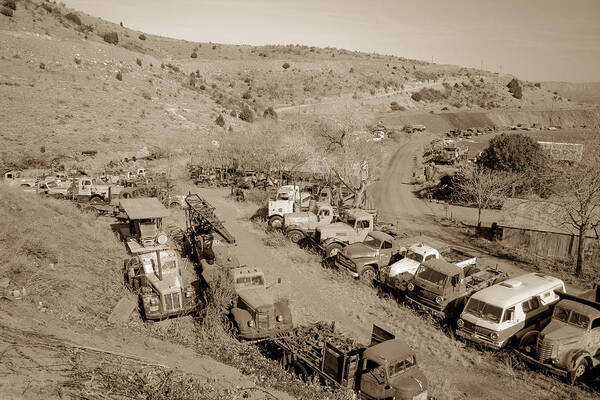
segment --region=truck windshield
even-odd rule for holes
[[[378,382],[383,383],[385,382],[385,371],[383,366],[371,360],[367,360],[367,362],[366,367],[364,372],[367,373],[371,373],[375,378]]]
[[[417,271],[415,277],[425,280],[441,287],[445,286],[446,282],[448,278],[447,276],[440,272],[423,265],[421,265]]]
[[[170,272],[176,270],[176,265],[175,261],[167,261],[162,264],[162,268],[164,272]]]
[[[410,355],[403,359],[399,360],[395,363],[391,364],[389,368],[389,376],[392,377],[396,375],[400,374],[407,370],[409,368],[415,365],[415,360],[414,356]]]
[[[568,320],[570,311],[561,307],[556,307],[554,313],[553,318],[559,321],[566,323],[568,323]]]
[[[368,235],[364,242],[363,243],[368,246],[374,248],[380,248],[382,242],[379,240],[369,235]]]
[[[587,328],[590,322],[589,317],[583,314],[567,309],[560,307],[556,307],[553,315],[553,319],[575,326],[583,328]]]
[[[418,262],[422,262],[422,256],[410,250],[407,252],[405,257]]]
[[[236,280],[236,284],[240,286],[246,287],[257,286],[263,285],[264,281],[262,276],[256,276],[252,277],[241,277]]]
[[[468,303],[466,307],[465,311],[484,319],[493,322],[499,323],[502,315],[503,309],[475,299],[471,298]]]

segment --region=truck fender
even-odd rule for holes
[[[241,308],[234,307],[231,311],[232,316],[240,331],[243,331],[248,329],[248,321],[252,320],[252,318],[250,314],[247,310],[239,309]]]
[[[524,334],[520,339],[518,345],[518,349],[528,354],[532,354],[535,350],[535,346],[537,341],[537,338],[540,332],[537,330],[533,330]]]
[[[297,224],[293,224],[285,227],[286,229],[286,233],[293,230],[297,230],[302,232],[304,235],[304,230],[301,226]]]
[[[582,359],[587,359],[591,368],[592,364],[592,357],[590,353],[585,350],[578,349],[574,349],[569,352],[566,359],[567,359],[566,367],[569,372],[573,371],[578,361]]]
[[[287,300],[283,300],[285,301],[280,301],[275,303],[274,306],[276,315],[283,315],[284,319],[284,322],[292,322],[292,317],[288,302]]]

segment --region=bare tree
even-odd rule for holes
[[[458,200],[468,203],[474,203],[478,209],[477,230],[481,231],[481,218],[482,210],[489,208],[503,199],[506,195],[511,185],[515,180],[514,176],[501,172],[493,171],[480,166],[473,166],[462,169],[454,178],[455,191],[455,195]]]
[[[600,166],[595,160],[587,163],[579,163],[565,170],[563,177],[563,181],[565,193],[559,204],[564,211],[566,223],[575,229],[578,234],[578,242],[576,268],[576,275],[580,277],[583,271],[584,255],[584,243],[587,232],[596,228],[600,223]]]

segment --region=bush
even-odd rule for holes
[[[354,71],[355,71],[353,67],[351,67],[349,71],[350,73],[354,73]]]
[[[46,66],[45,63],[41,62],[40,61],[39,68],[43,70],[47,67]]]
[[[123,78],[122,75],[121,71],[118,71],[116,75],[116,79],[120,81],[122,81]]]
[[[77,14],[73,13],[69,13],[65,15],[65,17],[66,19],[71,21],[77,25],[81,25],[82,23],[80,18]]]
[[[215,45],[213,45],[212,48],[212,50],[216,50],[217,46]]]
[[[395,101],[394,101],[390,103],[390,107],[392,111],[406,111],[406,108],[400,105]]]
[[[143,34],[141,34],[137,37],[141,40],[146,40],[146,36]]]
[[[74,56],[74,60],[75,64],[79,65],[81,64],[81,60],[80,58],[76,56],[75,58]]]
[[[410,97],[415,101],[426,101],[430,102],[439,101],[447,98],[447,95],[440,91],[436,89],[428,88],[424,88],[414,93]]]
[[[142,65],[142,60],[139,58],[136,59],[136,64],[141,67]]]
[[[197,59],[198,55],[195,51],[193,52],[192,52],[190,57],[195,59],[196,57]]]
[[[517,79],[513,78],[509,83],[507,86],[509,90],[509,91],[513,96],[514,98],[518,99],[522,99],[522,88],[521,84]]]
[[[1,7],[0,8],[0,14],[2,14],[6,16],[11,17],[13,16],[13,10],[12,10],[9,8],[3,6]]]
[[[290,64],[287,62],[285,62],[282,66],[283,69],[286,70],[289,68],[290,68]]]
[[[243,92],[242,99],[246,99],[247,100],[252,98],[252,96],[250,92],[251,91],[246,91],[244,94]]]
[[[4,0],[2,3],[3,6],[5,7],[16,11],[16,4],[15,0]]]
[[[239,115],[239,118],[244,121],[251,123],[254,122],[254,112],[252,111],[248,105],[245,105]]]
[[[547,155],[538,143],[530,137],[519,134],[502,134],[492,138],[488,146],[479,158],[478,162],[489,169],[521,173],[531,170],[541,170],[546,165]]]
[[[222,115],[220,113],[219,115],[216,119],[215,122],[218,126],[223,127],[225,126],[225,121]]]
[[[200,91],[201,90],[205,90],[206,88],[206,86],[202,84],[202,85],[199,86]]]
[[[118,44],[119,40],[117,32],[109,32],[103,34],[102,37],[105,42],[116,45]]]
[[[53,11],[53,7],[50,5],[46,3],[42,3],[42,8],[44,8],[47,12],[52,13]]]
[[[268,108],[264,110],[263,117],[268,118],[277,119],[278,117],[277,113],[276,112],[273,107],[268,107]]]

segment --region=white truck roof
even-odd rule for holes
[[[409,246],[408,250],[409,250],[415,253],[423,255],[439,253],[438,250],[432,247],[421,242],[422,243],[416,243],[410,246]]]
[[[564,282],[557,278],[540,273],[530,273],[513,278],[507,280],[476,292],[471,298],[480,301],[503,308],[508,307],[526,300],[529,298],[559,287],[563,292],[565,289]]]

